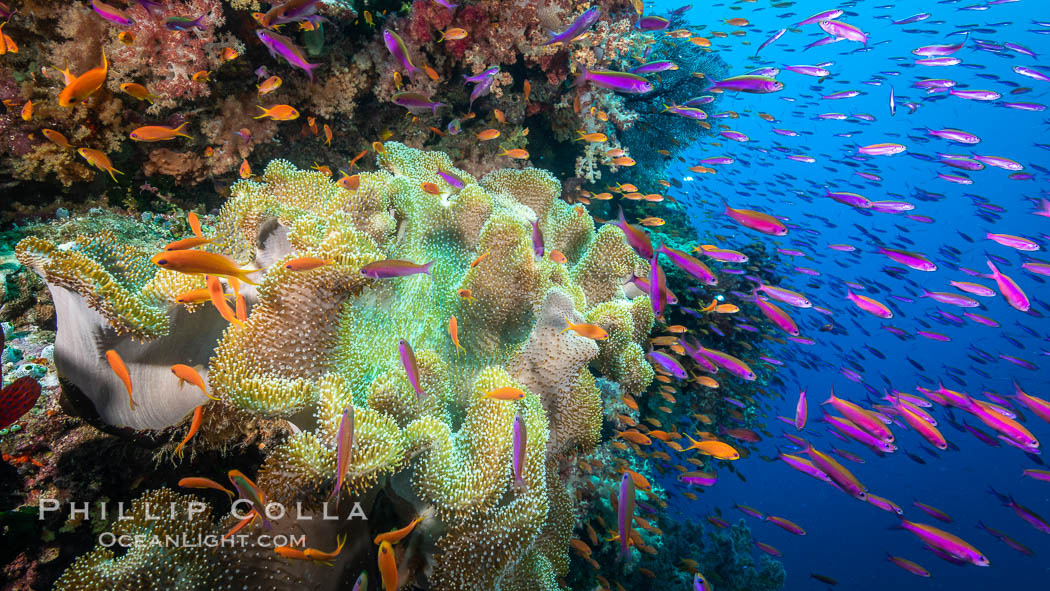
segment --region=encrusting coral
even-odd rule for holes
[[[272,161],[258,180],[239,181],[214,224],[214,241],[200,248],[229,256],[244,267],[261,269],[258,288],[241,284],[251,309],[243,324],[225,324],[210,305],[189,308],[173,303],[178,291],[203,286],[203,278],[140,267],[148,253],[129,252],[123,272],[88,239],[61,248],[41,240],[24,242],[18,254],[56,289],[64,289],[123,333],[126,355],[159,339],[190,338],[214,348],[202,373],[219,404],[260,417],[290,420],[297,433],[269,453],[256,479],[269,500],[318,512],[336,484],[336,434],[345,409],[354,408],[354,437],[342,490],[367,513],[392,502],[402,524],[421,514],[429,517],[418,527],[424,542],[396,546],[402,578],[432,589],[554,589],[566,571],[574,514],[565,474],[575,454],[591,453],[600,441],[603,403],[593,370],[637,393],[654,377],[641,349],[654,323],[646,295],[629,301],[620,287],[642,263],[615,228],[596,230],[586,210],[560,200],[560,183],[546,171],[531,169],[494,171],[478,181],[455,167],[446,155],[387,142],[377,158],[381,171],[359,173],[354,191],[318,172],[300,170],[285,161]],[[365,265],[393,259],[432,265],[427,273],[376,279],[361,272]],[[525,439],[521,483],[513,477],[516,417],[521,417]],[[308,545],[328,547],[334,536],[362,526],[346,520],[333,523]],[[567,329],[567,322],[598,324],[612,336],[601,342]],[[200,391],[159,388],[163,396],[199,404]],[[399,354],[399,341],[415,350],[414,384]],[[328,262],[308,271],[291,270],[287,262],[311,256]],[[515,402],[486,396],[499,388],[519,388],[525,396]],[[65,574],[68,581],[95,571],[84,558]],[[458,321],[458,344],[449,334],[452,317]],[[156,393],[143,388],[135,402],[146,402]],[[193,336],[178,328],[183,322],[199,328]],[[368,553],[371,546],[352,546],[343,552]],[[188,449],[209,444],[206,438],[189,442]],[[76,384],[92,397],[92,384]]]

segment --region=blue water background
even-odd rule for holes
[[[839,579],[838,589],[891,590],[1050,589],[1050,537],[1029,526],[986,491],[990,484],[1043,516],[1050,516],[1050,484],[1020,477],[1023,469],[1041,467],[1006,443],[994,449],[946,424],[943,408],[932,409],[944,436],[960,450],[937,452],[937,459],[919,449],[923,441],[914,431],[894,428],[901,451],[883,458],[827,435],[819,405],[833,385],[840,396],[862,403],[869,397],[864,388],[838,373],[848,359],[862,364],[864,381],[881,391],[887,383],[904,392],[945,379],[945,386],[978,396],[983,389],[1010,395],[1015,377],[1030,394],[1050,398],[1047,343],[1050,321],[1011,309],[1001,297],[979,299],[984,307],[971,310],[999,321],[1001,329],[968,322],[962,327],[940,324],[931,317],[939,309],[961,316],[965,310],[918,298],[920,286],[933,291],[954,291],[949,280],[974,281],[995,288],[993,281],[967,276],[956,265],[986,272],[986,251],[1011,261],[999,268],[1020,283],[1041,316],[1048,314],[1045,279],[1020,269],[1026,255],[983,238],[986,231],[1023,235],[1044,245],[1033,257],[1046,262],[1050,219],[1032,215],[1033,201],[1050,188],[1050,175],[1032,168],[1033,164],[1050,168],[1050,152],[1032,145],[1047,142],[1048,114],[997,107],[1001,101],[1048,103],[1050,84],[1014,74],[1012,66],[1046,64],[1050,40],[1032,20],[1050,20],[1050,2],[1030,0],[973,10],[960,10],[978,2],[862,2],[839,4],[806,0],[777,10],[770,2],[695,4],[683,26],[708,24],[699,34],[734,30],[720,20],[743,16],[752,22],[745,37],[711,38],[734,75],[759,67],[835,62],[826,81],[782,71],[778,78],[787,85],[781,93],[727,95],[719,109],[739,111],[741,118],[713,120],[751,137],[747,144],[721,139],[722,148],[705,141],[684,154],[687,164],[672,167],[667,177],[696,179],[669,193],[685,204],[700,235],[724,234],[728,248],[756,240],[809,253],[807,258],[779,257],[783,286],[805,293],[815,304],[835,311],[834,321],[849,334],[818,332],[828,319],[816,311],[784,307],[816,345],[762,345],[764,353],[786,361],[777,372],[787,386],[769,388],[784,399],[769,401],[767,426],[775,436],[760,443],[756,454],[736,464],[748,481],[722,470],[719,483],[692,502],[676,494],[671,508],[699,521],[719,506],[729,520],[746,519],[758,539],[782,550],[790,590],[828,588],[809,576],[812,571]],[[758,455],[774,456],[785,427],[774,415],[791,416],[801,388],[809,389],[810,421],[804,434],[820,448],[841,447],[867,459],[863,466],[842,460],[872,491],[903,506],[907,518],[941,527],[976,545],[992,561],[989,568],[952,565],[931,554],[910,532],[888,529],[898,522],[896,516],[854,499],[779,462],[763,462]],[[1008,171],[990,167],[970,174],[974,185],[958,185],[936,178],[937,171],[952,174],[962,171],[903,155],[870,158],[858,169],[848,167],[857,146],[889,141],[905,144],[910,152],[968,154],[971,148],[926,136],[924,128],[961,128],[983,138],[971,151],[1010,158],[1022,163],[1036,180],[1010,180]],[[802,51],[803,47],[824,35],[816,24],[788,33],[753,59],[754,50],[774,32],[818,12],[836,7],[851,12],[841,18],[870,34],[869,51],[850,41]],[[993,33],[979,33],[955,56],[984,68],[913,66],[912,48],[960,41],[959,26],[969,24],[996,29]],[[872,200],[905,199],[917,205],[911,213],[933,217],[935,224],[918,223],[901,215],[878,213],[868,216],[822,196],[825,188],[859,193]],[[733,204],[784,216],[797,227],[786,237],[774,238],[735,226],[722,215],[721,197]],[[875,243],[854,226],[871,231],[888,246],[923,252],[940,266],[935,273],[908,271],[903,282],[880,272],[884,266],[902,266],[875,252]],[[860,291],[891,306],[896,317],[886,321],[861,312],[845,299],[845,282],[871,279],[891,288]],[[920,78],[951,78],[962,88],[996,90],[1005,96],[986,104],[910,88]],[[731,509],[735,501],[798,522],[809,534],[800,538]],[[978,376],[966,354],[971,343],[989,353],[1019,356],[1040,366],[1028,371],[1002,360],[978,366],[993,378]],[[1009,51],[998,54],[973,50],[973,39],[1022,44],[1040,55],[1035,59]],[[913,337],[903,342],[882,329],[885,325],[947,334],[951,343]],[[975,526],[980,519],[1035,551],[1035,557],[1018,553]],[[738,159],[713,175],[689,173],[685,168],[717,154]],[[887,552],[914,560],[932,572],[932,579],[921,579],[885,561]],[[1007,209],[992,224],[974,215],[979,211],[969,193]],[[830,112],[873,114],[875,122],[814,120],[815,115]],[[914,498],[940,508],[955,519],[944,525],[910,505]],[[1027,428],[1050,445],[1050,425],[1024,410]],[[857,98],[833,101],[819,96],[851,88],[864,92]],[[890,23],[922,11],[933,14],[929,20],[905,26]],[[656,15],[681,6],[681,2],[658,2],[647,11]],[[949,380],[944,365],[962,369],[965,386]],[[884,181],[870,184],[854,174],[856,169],[880,174]],[[938,202],[916,200],[916,189],[944,194]],[[840,253],[827,248],[832,242],[856,245],[858,253]],[[820,278],[794,273],[792,263],[821,271]],[[1033,92],[1014,96],[1004,81],[1033,88]],[[962,251],[957,263],[940,252],[946,244]],[[771,132],[773,126],[807,133],[785,138]],[[812,165],[786,159],[790,153],[814,156]],[[897,95],[897,116],[889,114],[890,84]],[[991,432],[974,418],[957,411],[956,416]],[[866,344],[886,354],[883,361],[863,349]],[[914,115],[901,104],[909,100],[921,105]],[[923,466],[904,456],[907,450],[926,460]],[[912,304],[895,301],[890,294],[917,298]],[[775,125],[758,118],[758,111],[777,117]],[[802,358],[816,365],[815,371],[799,366]],[[905,357],[921,363],[927,371],[917,371]],[[978,74],[995,74],[1003,81],[983,79]],[[1018,324],[1032,328],[1038,336],[1028,335]],[[1003,334],[1018,340],[1022,349],[1003,338]],[[834,229],[815,216],[831,219]]]

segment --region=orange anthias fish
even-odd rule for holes
[[[262,114],[253,118],[258,119],[268,117],[277,121],[289,121],[299,118],[299,113],[293,106],[281,104],[268,108],[263,107],[259,104],[259,108],[263,110]]]
[[[107,171],[115,182],[116,180],[114,173],[125,174],[120,171],[115,169],[112,163],[106,154],[98,150],[89,148],[79,148],[78,152],[88,163],[101,170]]]
[[[465,350],[460,343],[458,335],[458,321],[455,315],[451,315],[449,319],[449,323],[448,327],[450,336],[452,340],[456,347],[456,351]]]
[[[102,87],[108,74],[108,62],[103,49],[102,56],[102,64],[69,81],[64,89],[60,92],[58,101],[60,106],[69,107],[84,100]]]
[[[566,318],[567,327],[560,332],[564,332],[572,330],[581,336],[597,340],[604,340],[609,338],[609,334],[601,327],[596,325],[583,323],[575,324],[567,319]]]
[[[185,437],[177,446],[175,450],[176,456],[181,460],[183,456],[183,452],[182,451],[185,446],[194,436],[198,432],[202,422],[204,405],[200,405],[195,408],[189,429]]]
[[[487,129],[482,131],[477,134],[477,138],[482,141],[492,140],[498,138],[500,135],[500,131],[496,129]]]
[[[378,553],[378,566],[382,581],[384,591],[395,591],[399,588],[398,573],[396,562],[391,544],[387,541],[383,541],[380,545]]]
[[[183,137],[193,139],[190,135],[183,133],[183,129],[189,122],[185,122],[177,127],[173,128],[166,126],[144,126],[136,129],[130,133],[130,138],[135,141],[148,142],[164,141],[173,139],[177,137]]]
[[[303,552],[306,558],[311,560],[331,566],[331,561],[337,557],[341,552],[347,540],[347,535],[337,536],[337,546],[335,550],[331,552],[326,552],[313,548],[306,548]]]
[[[135,406],[132,395],[133,393],[133,387],[129,372],[124,362],[119,354],[112,349],[105,352],[106,359],[112,370],[124,384],[128,393],[130,409],[134,410]]]
[[[193,368],[187,365],[181,364],[171,366],[172,373],[178,378],[180,387],[186,382],[188,382],[196,386],[202,391],[204,395],[213,400],[219,400],[208,393],[207,389],[203,380],[199,373]]]
[[[415,527],[425,519],[425,515],[420,515],[404,527],[400,529],[377,535],[374,539],[374,544],[379,545],[386,542],[392,545],[396,544],[409,535],[413,531]]]
[[[507,386],[508,387],[503,387],[487,392],[484,397],[498,400],[509,401],[519,400],[525,397],[525,392],[518,388]]]
[[[159,253],[151,257],[151,261],[156,265],[162,268],[186,274],[207,275],[238,279],[252,285],[259,284],[249,279],[248,275],[259,271],[259,269],[240,269],[234,261],[222,255],[208,252],[192,250],[179,250]]]
[[[507,156],[512,158],[525,160],[529,158],[529,153],[523,149],[517,148],[515,149],[511,149],[505,150],[498,155],[503,156]]]
[[[259,96],[265,95],[278,89],[282,83],[282,79],[277,76],[271,76],[261,83],[263,84],[257,85],[257,91]]]
[[[62,148],[69,149],[73,147],[64,135],[54,130],[45,128],[40,131],[49,141]]]
[[[119,86],[123,92],[141,101],[146,101],[152,104],[157,97],[149,92],[145,86],[135,83],[124,83]]]
[[[241,164],[239,168],[239,174],[240,178],[245,179],[249,178],[251,176],[252,172],[250,165],[246,159],[243,159]]]

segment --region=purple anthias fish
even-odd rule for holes
[[[1039,81],[1050,82],[1050,76],[1036,69],[1025,66],[1015,66],[1012,70],[1016,73]]]
[[[362,275],[375,279],[379,279],[409,276],[422,273],[430,275],[430,269],[434,262],[432,261],[422,265],[403,260],[393,259],[387,259],[369,263],[361,267],[361,271]]]
[[[413,113],[429,110],[436,115],[437,108],[448,106],[444,103],[431,101],[420,93],[404,92],[394,94],[392,100],[395,104],[404,107]]]
[[[893,22],[893,24],[898,25],[910,24],[928,19],[931,15],[928,13],[919,13],[912,16],[899,20]]]
[[[474,76],[470,76],[464,75],[465,82],[475,84],[471,94],[469,103],[471,110],[474,101],[479,98],[486,96],[490,92],[495,80],[495,76],[500,72],[500,66],[493,66]]]
[[[689,107],[698,107],[713,102],[716,98],[712,95],[705,95],[690,99],[682,104],[682,106]]]
[[[728,78],[718,81],[713,78],[709,78],[713,84],[707,88],[707,90],[718,89],[757,94],[761,94],[777,92],[784,88],[784,84],[771,77],[765,76],[743,75]]]
[[[414,389],[417,394],[417,398],[422,398],[424,394],[419,381],[419,371],[417,361],[412,348],[406,340],[400,339],[398,345],[399,355],[409,380]]]
[[[514,481],[517,486],[521,487],[525,487],[525,483],[522,476],[526,457],[527,437],[526,426],[523,419],[520,414],[516,414],[513,425],[513,453],[512,457]]]
[[[856,97],[860,95],[860,91],[850,90],[837,92],[829,95],[822,95],[822,99],[829,100],[837,100]]]
[[[541,258],[544,256],[545,248],[543,236],[537,221],[532,221],[532,238],[534,253],[537,257]]]
[[[414,76],[421,70],[413,64],[409,56],[404,42],[398,34],[388,29],[384,29],[383,36],[385,46],[398,63],[406,70],[409,76]]]
[[[122,10],[104,3],[99,0],[92,0],[91,5],[95,12],[104,19],[113,23],[124,26],[130,26],[134,21]]]
[[[619,490],[618,503],[618,526],[621,548],[620,557],[630,557],[629,548],[631,528],[633,524],[635,504],[635,487],[630,472],[625,470],[622,477]]]
[[[656,319],[661,320],[663,319],[666,302],[662,295],[665,291],[666,287],[662,279],[664,279],[663,273],[659,263],[659,253],[655,251],[650,261],[649,295],[652,308]]]
[[[164,10],[164,5],[158,2],[155,2],[151,0],[136,0],[136,3],[143,7],[150,15],[155,16],[158,14],[162,14]]]
[[[856,27],[847,23],[835,20],[824,20],[819,23],[820,28],[828,34],[836,38],[846,39],[850,41],[861,42],[867,47],[868,36]]]
[[[336,485],[330,497],[336,499],[337,508],[344,479],[348,468],[354,440],[354,408],[351,404],[345,410],[340,420],[336,435],[337,459]]]
[[[830,75],[830,71],[824,68],[818,66],[802,65],[785,65],[783,69],[796,73],[813,77],[825,77]]]
[[[842,15],[845,11],[837,9],[823,11],[795,24],[794,27],[822,22],[828,20],[835,19]]]
[[[579,86],[586,83],[613,91],[631,94],[640,94],[649,92],[654,89],[652,83],[640,76],[626,72],[608,71],[589,71],[586,67],[579,65],[582,72],[575,80],[574,85]]]
[[[667,105],[665,104],[662,112],[669,112],[684,117],[696,120],[706,120],[708,117],[707,113],[701,109],[681,106],[677,105]]]
[[[920,47],[912,51],[912,54],[925,57],[942,57],[951,55],[960,50],[964,45],[966,40],[965,39],[958,44],[952,45],[933,45]]]
[[[632,247],[639,256],[648,259],[652,257],[653,253],[653,247],[648,233],[644,230],[627,223],[621,207],[619,211],[619,222],[613,223],[624,232],[628,245]]]
[[[643,16],[636,24],[639,30],[646,32],[649,32],[665,30],[669,26],[670,21],[664,17],[654,16]]]
[[[782,28],[777,31],[766,41],[759,46],[755,53],[756,57],[760,51],[778,40],[786,33],[787,29]]]
[[[897,262],[916,270],[927,272],[932,272],[937,270],[937,265],[919,253],[882,247],[880,247],[877,252],[884,255]]]
[[[204,26],[201,24],[207,13],[206,13],[194,19],[189,17],[174,16],[167,18],[164,23],[166,28],[173,31],[188,31],[192,29],[204,30]]]
[[[436,173],[448,184],[453,187],[457,189],[462,189],[465,185],[463,181],[457,177],[439,168]]]
[[[689,376],[683,366],[673,357],[659,351],[652,351],[646,355],[647,359],[664,370],[664,372],[674,375],[677,378],[683,380]]]
[[[304,52],[289,38],[269,30],[265,29],[258,29],[256,32],[258,37],[267,48],[273,57],[279,56],[286,60],[292,66],[297,67],[305,71],[311,81],[313,80],[312,70],[321,64],[309,64]]]
[[[678,267],[704,284],[713,286],[717,284],[717,279],[711,269],[702,262],[685,252],[662,245],[658,248],[658,252],[665,255]]]
[[[649,74],[678,69],[678,67],[674,62],[665,60],[646,63],[631,70],[630,73],[637,74]]]
[[[595,6],[580,14],[566,30],[560,33],[551,32],[548,41],[543,45],[549,45],[555,43],[567,43],[578,37],[587,31],[601,16],[601,9]]]
[[[937,130],[926,128],[928,135],[937,137],[958,143],[968,144],[970,145],[979,143],[981,141],[979,137],[971,133],[955,129],[945,129]]]
[[[478,84],[490,79],[500,72],[500,66],[492,66],[478,74],[473,76],[464,75],[465,83],[471,83]]]
[[[986,101],[991,101],[999,99],[1002,95],[998,92],[987,90],[958,90],[952,87],[949,91],[950,95],[969,100]]]

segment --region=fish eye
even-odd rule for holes
[[[157,264],[163,266],[161,265],[165,265],[169,262],[165,259],[161,259],[157,261]]]

